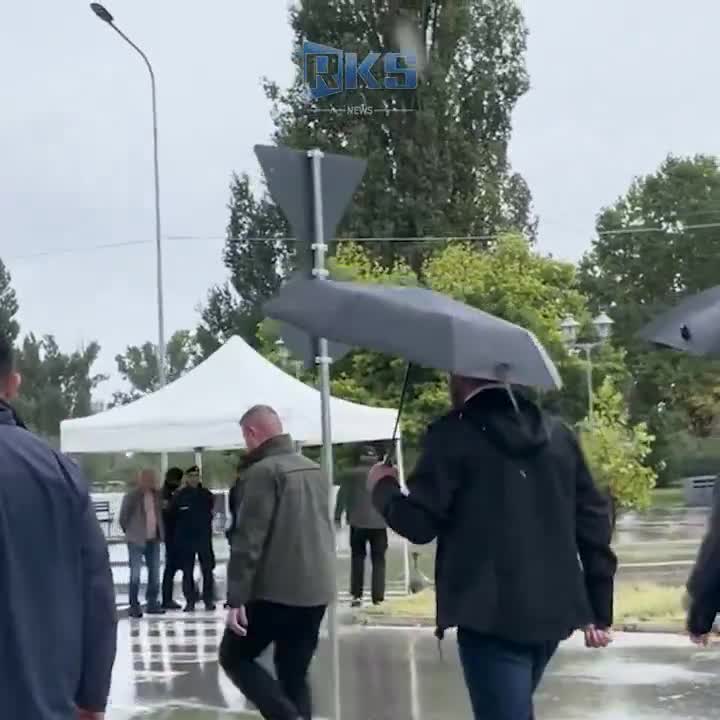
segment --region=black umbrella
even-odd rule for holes
[[[697,356],[720,356],[720,286],[716,286],[697,294],[687,297],[674,307],[658,316],[638,333],[639,337],[662,347],[677,349]]]
[[[303,330],[312,335],[348,345],[400,356],[412,363],[460,375],[543,389],[559,389],[562,385],[559,374],[548,354],[530,331],[435,292],[420,288],[332,281],[300,278],[288,282],[276,297],[265,305],[265,314]]]

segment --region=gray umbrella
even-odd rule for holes
[[[420,288],[383,285],[371,285],[302,278],[287,283],[276,297],[265,305],[265,314],[304,330],[313,336],[402,357],[415,364],[466,376],[543,389],[559,389],[562,385],[559,374],[548,354],[532,333],[525,329],[432,291]]]
[[[639,337],[660,346],[677,349],[693,355],[706,356],[720,356],[720,286],[716,286],[686,298],[674,307],[658,316],[639,332]]]

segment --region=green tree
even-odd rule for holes
[[[632,424],[626,402],[611,380],[606,379],[597,393],[594,420],[585,420],[581,425],[581,439],[583,448],[594,477],[599,486],[609,493],[616,507],[644,509],[650,505],[651,491],[655,486],[657,478],[655,470],[647,465],[646,461],[651,452],[654,438],[644,422]]]
[[[16,319],[16,315],[19,308],[16,294],[11,284],[11,277],[9,272],[0,259],[0,333],[12,342],[17,338],[19,331],[19,325]]]
[[[159,377],[157,355],[157,345],[149,341],[140,346],[129,346],[124,354],[119,354],[115,358],[120,375],[130,386],[129,392],[114,392],[112,406],[126,404],[159,389]],[[186,330],[180,330],[175,332],[166,344],[166,373],[168,382],[173,382],[194,366],[197,355],[197,347],[194,334]]]
[[[276,142],[305,150],[315,146],[327,151],[342,152],[368,158],[368,170],[351,211],[339,234],[352,237],[487,236],[509,228],[521,228],[532,237],[535,227],[527,184],[510,166],[508,152],[513,108],[529,87],[525,64],[526,31],[521,12],[513,0],[421,0],[367,4],[365,0],[301,2],[289,12],[295,40],[296,83],[284,94],[273,82],[266,83],[267,96],[272,100]],[[367,91],[363,88],[309,103],[303,77],[302,42],[309,39],[364,56],[370,51],[385,52],[399,50],[398,29],[401,23],[415,28],[424,67],[416,89]],[[379,243],[371,249],[387,263],[400,253],[418,270],[429,246],[407,243]],[[372,115],[358,115],[346,112],[348,105],[372,108]]]
[[[63,353],[52,334],[38,338],[30,333],[24,339],[17,352],[17,365],[23,379],[20,395],[16,404],[18,412],[25,422],[35,431],[49,438],[59,437],[59,426],[63,419],[86,416],[92,413],[92,392],[107,376],[91,373],[100,351],[99,343],[94,342],[71,353]]]
[[[595,310],[604,307],[612,308],[615,342],[627,351],[626,360],[634,381],[630,400],[632,417],[646,419],[657,438],[654,460],[657,464],[672,443],[672,433],[704,426],[698,415],[706,415],[707,407],[700,414],[697,399],[709,394],[720,383],[719,364],[680,353],[653,349],[636,338],[637,331],[658,312],[675,303],[686,293],[693,293],[717,283],[720,276],[720,234],[716,226],[720,211],[720,168],[715,157],[699,155],[691,158],[669,156],[655,173],[636,179],[625,195],[598,215],[597,237],[580,266],[581,286]]]

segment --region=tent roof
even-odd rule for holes
[[[238,422],[247,409],[257,404],[271,405],[279,413],[286,431],[305,446],[322,444],[320,397],[319,391],[288,375],[254,350],[239,337],[233,337],[204,362],[169,385],[132,403],[84,418],[63,421],[61,425],[61,443],[63,451],[73,453],[92,453],[134,451],[159,452],[185,451],[200,447],[207,449],[230,449],[244,446]],[[336,398],[331,398],[331,418],[334,443],[368,442],[389,439],[393,433],[396,411],[359,405]]]

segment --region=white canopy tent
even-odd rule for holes
[[[257,404],[270,405],[279,413],[286,431],[298,442],[307,446],[322,445],[320,392],[284,372],[254,350],[239,337],[233,337],[207,360],[171,384],[130,404],[84,418],[63,421],[61,425],[61,447],[66,453],[150,452],[178,452],[196,449],[219,450],[243,447],[243,441],[238,422],[246,410]],[[397,411],[360,405],[332,397],[331,403],[332,439],[337,444],[389,440],[393,434]]]

